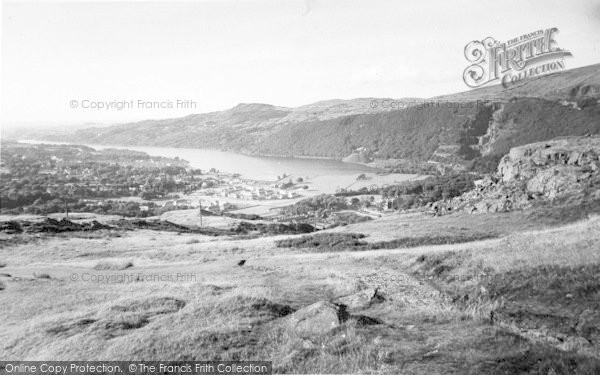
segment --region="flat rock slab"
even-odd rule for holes
[[[380,294],[376,288],[368,288],[357,293],[339,298],[334,302],[347,306],[347,308],[352,310],[363,309],[367,308],[374,304],[383,302],[386,300],[385,297]]]

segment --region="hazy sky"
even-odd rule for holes
[[[295,106],[331,98],[382,97],[426,97],[467,90],[461,75],[468,64],[463,54],[466,43],[490,36],[503,41],[540,29],[558,27],[557,44],[575,55],[566,61],[567,69],[600,62],[600,1],[503,0],[441,1],[327,1],[323,0],[289,1],[270,1],[151,2],[2,2],[2,93],[2,119],[4,125],[17,121],[55,122],[66,121],[118,122],[138,119],[176,117],[231,107],[241,102],[261,102],[284,106]],[[134,101],[133,109],[100,110],[80,108],[83,100],[91,102]],[[138,100],[176,103],[177,99],[194,101],[197,108],[138,108]],[[73,100],[77,101],[78,108],[70,108]]]

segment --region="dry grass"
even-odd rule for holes
[[[495,273],[542,263],[581,265],[584,261],[600,263],[596,250],[600,241],[598,218],[560,228],[512,234],[494,240],[410,249],[386,249],[360,252],[304,253],[275,247],[275,240],[300,236],[280,236],[242,240],[160,232],[138,231],[112,238],[47,238],[42,244],[26,243],[0,250],[0,257],[11,260],[6,270],[15,277],[6,280],[0,319],[0,358],[31,359],[82,360],[99,358],[161,360],[223,360],[260,359],[273,360],[276,372],[315,373],[365,373],[370,371],[385,374],[410,373],[421,374],[474,373],[514,373],[520,371],[537,373],[550,367],[560,370],[565,362],[571,360],[581,364],[580,373],[587,374],[584,360],[573,356],[553,362],[548,359],[557,354],[496,330],[487,323],[486,315],[498,306],[492,302],[460,308],[427,283],[408,276],[405,271],[449,250],[459,257],[439,257],[449,270],[440,269],[440,275],[458,275],[493,267]],[[321,300],[331,300],[354,293],[368,287],[377,287],[388,299],[359,313],[385,321],[383,325],[361,327],[349,321],[337,329],[309,340],[298,337],[286,322],[290,312]],[[346,227],[348,231],[369,234],[378,241],[421,236],[439,227],[439,233],[469,233],[471,222],[461,223],[459,218],[420,218],[414,226],[409,219],[385,220],[380,228],[373,226],[377,221]],[[94,264],[110,264],[99,271],[120,269],[127,261],[135,264],[135,272],[160,275],[193,274],[195,279],[102,283],[70,279],[71,274],[93,273]],[[32,280],[26,275],[51,269],[52,279]],[[494,227],[492,218],[476,217],[482,224],[473,227],[478,231]],[[508,220],[500,216],[498,227],[510,230]],[[248,259],[244,267],[237,266],[238,259]],[[516,367],[520,362],[527,366],[522,369]]]
[[[600,217],[596,216],[590,219],[561,227],[532,232],[515,233],[504,238],[499,242],[491,246],[470,251],[470,261],[454,271],[458,274],[466,274],[470,272],[478,272],[487,268],[491,268],[496,272],[506,272],[511,270],[532,268],[542,265],[557,265],[569,267],[600,263],[600,252],[596,251],[600,246]]]
[[[488,233],[503,236],[519,231],[538,230],[547,226],[528,218],[525,212],[517,212],[477,215],[461,212],[450,215],[435,217],[422,213],[403,213],[390,215],[377,220],[335,228],[330,232],[357,232],[368,236],[367,242],[390,241],[399,238],[424,238],[434,234],[440,237],[449,237],[453,236]]]
[[[562,348],[574,348],[588,356],[599,351],[598,341],[600,330],[594,328],[600,323],[597,317],[592,317],[589,312],[598,310],[600,297],[600,255],[597,250],[600,246],[600,217],[593,217],[586,220],[558,228],[512,234],[495,243],[477,247],[467,246],[450,251],[425,253],[412,258],[412,269],[417,274],[433,283],[455,302],[464,308],[465,314],[476,320],[498,322],[525,333],[528,337],[540,337]],[[576,344],[566,344],[567,338],[576,339]]]
[[[94,267],[95,270],[114,270],[112,271],[124,270],[133,267],[134,265],[132,261],[110,261],[106,260],[108,261],[102,261],[96,264]]]

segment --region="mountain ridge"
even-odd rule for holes
[[[67,137],[60,135],[60,140],[81,143],[132,146],[156,146],[223,149],[253,155],[269,155],[336,158],[342,160],[360,149],[371,154],[378,159],[404,159],[462,168],[475,159],[502,155],[514,146],[543,140],[558,136],[596,134],[600,133],[600,63],[541,77],[530,78],[506,89],[498,85],[429,99],[409,98],[383,98],[329,99],[297,107],[284,107],[261,103],[241,103],[227,110],[196,114],[174,119],[153,120],[77,130]],[[57,140],[47,135],[46,140]]]

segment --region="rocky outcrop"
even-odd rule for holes
[[[600,312],[590,309],[586,309],[580,313],[573,313],[566,309],[554,308],[550,309],[546,306],[540,306],[521,302],[517,304],[506,304],[499,310],[495,310],[491,316],[493,324],[535,342],[542,342],[553,346],[563,351],[573,351],[589,356],[600,357],[600,349],[599,345],[600,331],[598,327],[600,322]]]
[[[498,167],[499,178],[506,184],[512,184],[521,182],[526,183],[524,187],[526,192],[535,196],[553,199],[563,196],[572,194],[585,188],[592,177],[600,172],[600,137],[571,137],[536,143],[514,148],[505,156],[501,160]]]
[[[551,167],[566,167],[571,169],[580,168],[586,168],[586,171],[597,172],[600,165],[599,161],[600,149],[600,137],[596,136],[592,137],[569,137],[512,148],[509,153],[502,158],[498,167],[498,174],[504,182],[510,182],[515,180],[532,179],[541,171],[546,170]]]
[[[512,119],[509,120],[506,111],[504,110],[505,106],[504,104],[498,104],[498,108],[493,112],[491,120],[485,134],[478,137],[478,143],[477,147],[482,155],[489,155],[493,153],[495,143],[504,138],[508,137],[515,132],[516,125]]]
[[[600,177],[600,136],[568,137],[530,144],[513,148],[501,159],[496,174],[477,181],[474,189],[447,202],[436,202],[432,207],[438,214],[460,210],[477,213],[486,212],[501,212],[527,208],[537,200],[550,200],[578,194],[598,181]]]

